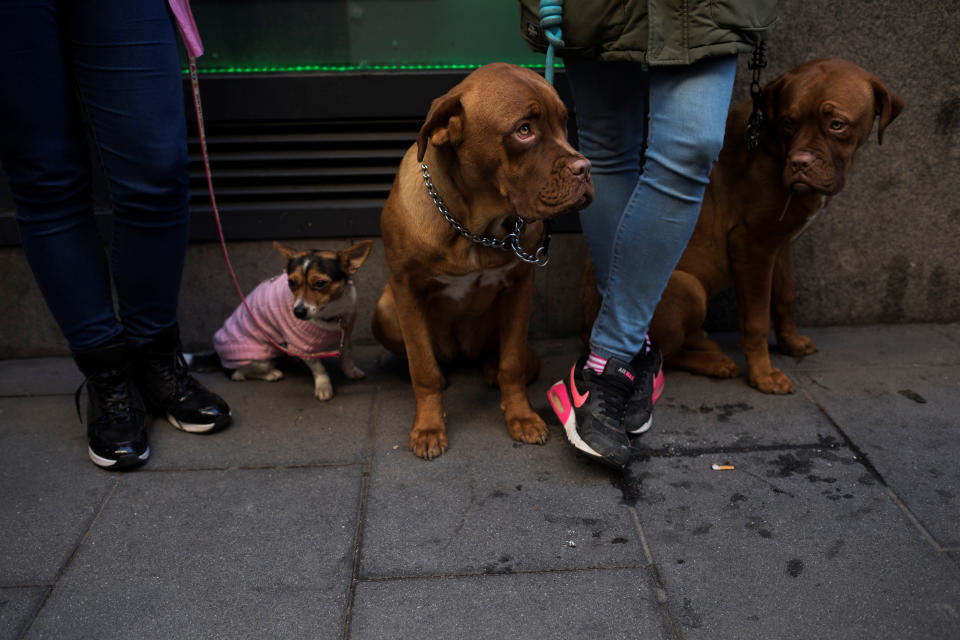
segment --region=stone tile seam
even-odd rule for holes
[[[24,629],[19,637],[26,637],[30,631],[47,602],[62,578],[77,556],[97,523],[119,487],[122,478],[116,478],[112,486],[102,500],[100,505],[96,512],[90,520],[86,529],[74,547],[68,558],[60,568],[52,586],[46,590],[43,597],[32,613],[25,622]]]
[[[496,572],[474,572],[423,574],[417,575],[409,574],[393,576],[362,576],[358,578],[357,583],[383,583],[408,581],[464,579],[479,579],[498,578],[515,576],[565,574],[587,572],[610,572],[628,570],[649,570],[649,565],[627,563],[608,566],[594,566],[548,569],[515,570]]]
[[[917,362],[894,364],[888,363],[858,364],[850,364],[831,366],[827,365],[821,366],[792,366],[786,363],[776,363],[781,369],[794,375],[821,373],[832,373],[840,371],[849,371],[853,372],[876,369],[887,371],[915,370],[919,368],[948,368],[960,366],[960,360],[944,362]],[[799,365],[798,361],[793,365]]]
[[[355,467],[364,467],[364,461],[336,461],[329,462],[288,464],[240,465],[184,467],[150,468],[141,468],[136,471],[136,475],[175,473],[210,472],[235,471],[285,471],[308,470],[335,469]]]
[[[680,640],[680,634],[669,605],[669,596],[660,578],[653,555],[648,543],[639,514],[635,506],[629,504],[628,509],[632,516],[648,565],[647,565],[653,581],[657,601],[660,606],[671,634],[675,640]]]
[[[681,448],[663,447],[656,449],[649,449],[633,448],[632,452],[642,457],[671,458],[693,458],[707,455],[730,454],[743,454],[800,450],[837,450],[846,449],[857,455],[850,447],[842,443],[821,442],[819,443],[788,443],[773,445],[763,445],[736,447],[723,446],[696,448]]]
[[[375,450],[376,426],[382,397],[380,384],[374,384],[373,389],[373,397],[368,405],[367,422],[367,437],[361,476],[361,485],[357,516],[357,523],[354,533],[351,578],[347,593],[347,602],[344,610],[343,627],[343,640],[349,640],[351,632],[353,608],[356,600],[356,587],[359,581],[364,538],[373,461]]]
[[[920,520],[909,508],[903,501],[889,486],[884,486],[885,489],[894,504],[898,506],[908,519],[934,549],[941,555],[945,555],[947,549],[942,546],[923,524]]]

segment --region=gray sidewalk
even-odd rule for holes
[[[446,400],[450,449],[430,463],[406,450],[414,401],[404,366],[376,346],[357,349],[368,379],[352,383],[334,375],[337,396],[328,404],[313,400],[308,372],[293,362],[285,381],[236,383],[217,372],[197,376],[231,402],[236,420],[230,429],[208,437],[183,434],[156,420],[152,429],[153,456],[142,470],[122,475],[99,470],[88,461],[72,395],[81,379],[69,359],[0,361],[0,638],[264,638],[435,639],[683,638],[687,639],[960,638],[960,324],[815,329],[809,332],[822,351],[801,361],[774,357],[799,388],[791,397],[769,397],[750,389],[742,379],[718,381],[671,371],[650,433],[635,441],[635,458],[627,473],[617,475],[576,455],[546,404],[545,389],[566,372],[580,346],[573,340],[536,343],[545,365],[530,397],[550,425],[551,437],[545,446],[522,445],[509,439],[498,408],[498,395],[470,368],[451,371]],[[730,463],[736,470],[714,471],[713,463]]]

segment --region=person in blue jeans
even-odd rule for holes
[[[225,428],[232,418],[227,403],[189,376],[181,348],[176,315],[189,231],[187,147],[181,72],[174,24],[165,0],[70,0],[0,0],[0,162],[13,200],[22,246],[40,289],[84,376],[89,398],[86,417],[89,456],[96,465],[122,470],[142,464],[150,455],[146,418],[147,412],[163,416],[177,428],[198,434]],[[91,196],[90,135],[108,183],[113,215],[109,257],[96,225]],[[114,310],[111,280],[118,304]]]
[[[580,213],[580,220],[593,263],[602,303],[590,335],[589,351],[576,360],[566,378],[551,389],[551,394],[563,391],[568,403],[551,400],[573,446],[606,465],[621,469],[630,462],[631,436],[648,430],[652,422],[653,401],[662,389],[661,355],[646,333],[658,301],[695,227],[709,177],[721,149],[739,52],[749,51],[766,37],[776,18],[776,0],[732,0],[722,3],[705,0],[601,0],[563,5],[561,18],[541,21],[536,0],[521,0],[521,30],[532,48],[545,50],[547,29],[562,58],[574,101],[580,150],[591,162],[595,201]]]

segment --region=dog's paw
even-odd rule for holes
[[[546,443],[549,434],[547,426],[543,419],[535,413],[524,416],[507,420],[507,425],[510,436],[515,440],[530,444],[542,444]]]
[[[409,448],[416,455],[427,460],[430,460],[441,455],[447,448],[448,444],[444,426],[442,424],[438,427],[432,428],[419,428],[415,427],[411,432],[409,442]]]
[[[777,342],[777,347],[780,352],[787,355],[795,357],[802,357],[819,351],[816,345],[808,336],[802,335],[794,335],[792,336],[779,338]]]
[[[719,361],[713,364],[709,375],[713,377],[722,378],[734,378],[741,375],[741,371],[739,365],[731,359],[728,358],[723,361]]]
[[[365,372],[359,368],[355,365],[349,365],[342,368],[342,372],[346,378],[352,380],[356,380],[365,378]]]
[[[753,386],[763,393],[777,394],[786,394],[793,393],[793,386],[791,381],[783,372],[776,368],[772,368],[769,375],[761,375],[751,376],[749,382]]]
[[[329,378],[316,380],[315,383],[315,396],[318,400],[327,401],[331,399],[334,395],[334,391]]]
[[[274,369],[263,375],[262,379],[269,382],[279,381],[284,377],[283,373],[278,369]]]
[[[230,378],[234,381],[244,381],[248,378],[239,370],[234,370]]]

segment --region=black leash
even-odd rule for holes
[[[753,102],[753,109],[749,117],[745,132],[745,138],[748,150],[754,151],[759,145],[760,134],[765,121],[763,110],[763,102],[761,98],[762,88],[760,82],[760,71],[767,66],[766,51],[766,43],[762,41],[754,48],[748,67],[753,73],[750,91]]]

